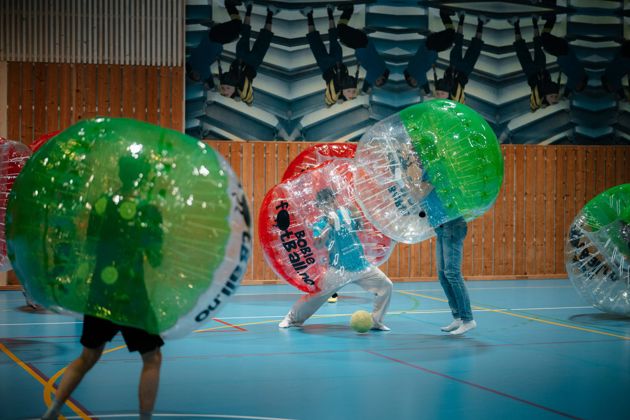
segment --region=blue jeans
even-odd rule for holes
[[[460,318],[465,322],[473,321],[473,317],[468,292],[462,276],[461,269],[464,239],[467,233],[467,224],[463,218],[458,218],[435,228],[437,236],[436,245],[436,262],[439,280],[447,297],[450,308],[454,318]]]

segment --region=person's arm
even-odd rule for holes
[[[316,248],[320,249],[325,248],[329,233],[330,229],[330,225],[328,219],[328,217],[324,216],[317,220],[313,225],[313,232],[312,230],[314,240],[313,244]]]
[[[414,199],[418,201],[422,200],[425,197],[434,189],[433,185],[429,183],[425,172],[421,168],[418,164],[413,164],[408,167],[407,174],[410,180],[410,191]]]

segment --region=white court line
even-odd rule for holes
[[[568,309],[592,309],[595,307],[591,306],[570,306],[568,307],[550,307],[546,308],[542,307],[538,308],[534,307],[535,308],[525,308],[503,309],[498,309],[500,310],[513,311],[517,311],[538,310],[547,310]]]
[[[0,324],[0,326],[23,326],[42,325],[54,325],[75,324],[79,324],[83,322],[81,321],[75,321],[73,322],[59,322],[39,323],[4,323]]]
[[[592,309],[592,306],[578,306],[576,307],[559,307],[537,308],[484,308],[480,309],[474,308],[474,312],[485,312],[508,311],[512,311],[516,312],[518,311],[541,310],[553,310],[576,309]],[[436,309],[434,310],[396,311],[391,311],[387,312],[388,315],[401,314],[432,314],[451,313],[450,309]],[[221,318],[224,319],[229,319],[227,318]]]

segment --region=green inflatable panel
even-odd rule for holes
[[[224,159],[204,143],[178,132],[130,119],[98,118],[80,122],[54,137],[32,156],[16,180],[11,193],[6,215],[8,255],[18,276],[32,299],[50,309],[105,318],[119,324],[140,328],[167,338],[181,336],[195,329],[217,311],[237,287],[245,270],[251,247],[250,221],[247,201],[235,175]]]

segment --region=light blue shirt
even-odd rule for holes
[[[337,269],[355,272],[364,270],[370,266],[365,257],[364,250],[356,231],[360,226],[359,222],[351,218],[350,212],[346,209],[342,207],[337,209],[327,216],[323,216],[313,224],[313,236],[317,238],[321,237],[328,228],[328,237],[327,235],[326,245],[329,252],[329,266]]]

